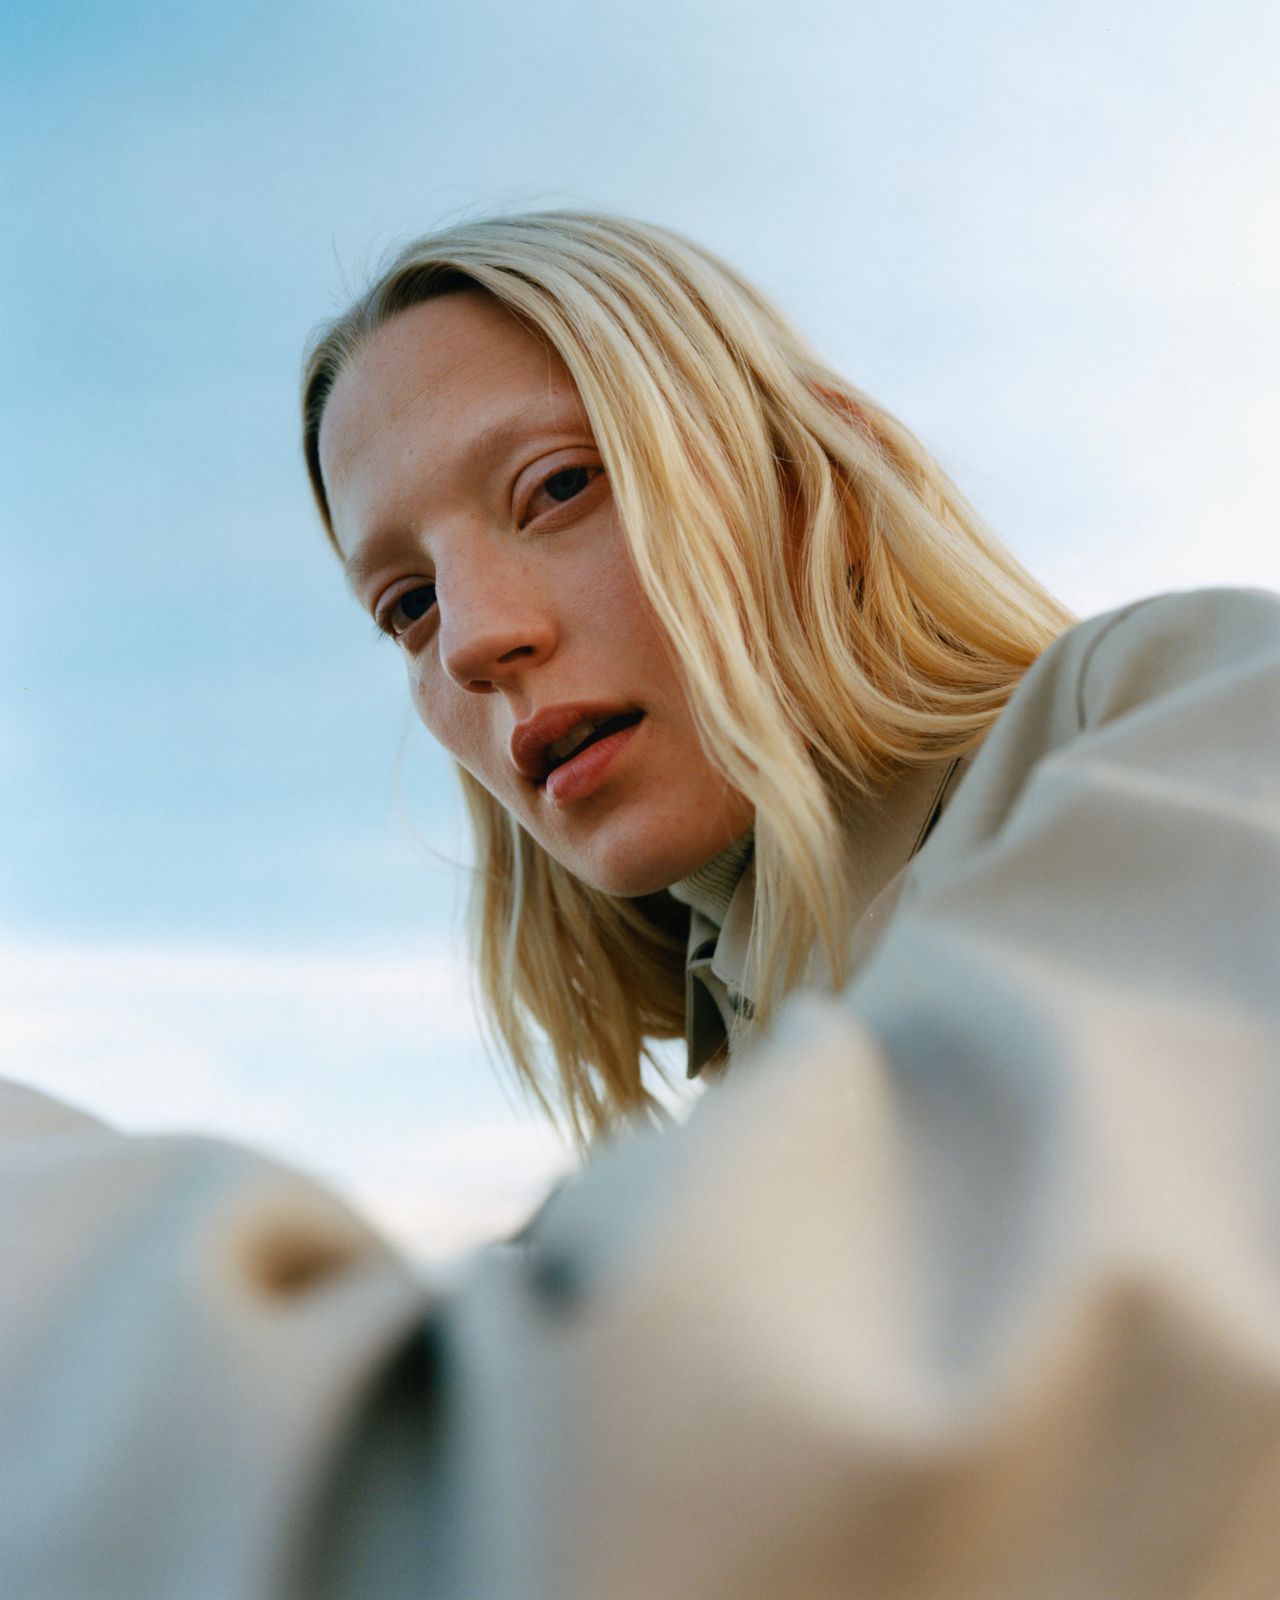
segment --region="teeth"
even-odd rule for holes
[[[572,728],[570,732],[548,745],[544,752],[546,759],[555,762],[563,761],[582,741],[595,731],[600,724],[592,721],[585,721]]]

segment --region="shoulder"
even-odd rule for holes
[[[1146,703],[1220,676],[1273,667],[1280,655],[1280,595],[1261,589],[1215,588],[1152,596],[1084,621],[1063,634],[1032,668],[1008,710],[1017,713],[1019,699],[1031,698],[1039,688],[1062,702],[1062,720],[1082,732]]]
[[[1053,650],[1073,645],[1074,692],[1079,727],[1097,726],[1153,700],[1220,684],[1222,677],[1268,673],[1280,658],[1280,596],[1265,590],[1218,588],[1155,596],[1093,619],[1072,630]]]
[[[1058,638],[1029,670],[986,741],[998,747],[1014,740],[1038,755],[1155,700],[1220,688],[1225,677],[1268,677],[1280,663],[1280,595],[1261,589],[1217,588],[1159,595],[1142,599],[1075,625]]]
[[[1014,815],[1069,781],[1099,781],[1103,771],[1144,770],[1149,794],[1177,782],[1202,790],[1206,781],[1260,795],[1275,782],[1275,731],[1280,693],[1280,596],[1265,591],[1223,588],[1154,596],[1087,620],[1066,631],[1032,666],[976,753],[935,835],[938,857],[992,837]]]

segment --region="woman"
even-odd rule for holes
[[[376,286],[318,339],[305,375],[305,451],[318,506],[361,602],[404,651],[418,714],[459,760],[479,852],[475,925],[485,1004],[520,1074],[583,1135],[649,1103],[640,1068],[648,1041],[690,1029],[691,1070],[766,1020],[803,975],[845,985],[856,925],[909,855],[1024,672],[1071,619],[989,534],[935,462],[900,424],[824,365],[760,295],[717,259],[663,230],[613,218],[551,213],[466,225],[409,247]],[[729,992],[709,954],[736,881],[749,861],[751,878],[730,919],[739,987]],[[666,890],[692,906],[691,979],[686,997],[685,948]],[[556,1078],[540,1085],[529,1024],[549,1037]],[[562,739],[596,741],[553,770]]]
[[[693,1066],[734,1061],[681,1127],[618,1141],[543,1209],[521,1251],[493,1251],[443,1304],[339,1204],[297,1175],[216,1141],[126,1139],[46,1098],[0,1084],[0,1255],[17,1290],[0,1309],[0,1570],[14,1599],[261,1595],[536,1600],[835,1600],[1270,1597],[1280,1565],[1280,982],[1280,604],[1261,592],[1167,596],[1077,626],[998,548],[909,434],[810,355],[768,306],[724,266],[660,230],[610,219],[548,215],[469,225],[417,245],[317,343],[306,379],[306,454],[320,506],[359,599],[403,652],[417,710],[462,765],[478,837],[479,957],[494,1019],[518,1068],[587,1136],[646,1106],[645,1042],[689,1027]],[[533,1028],[546,1030],[556,1075],[537,1079]]]

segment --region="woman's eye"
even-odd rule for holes
[[[568,503],[582,494],[605,472],[603,466],[583,464],[560,469],[542,480],[531,496],[525,512],[525,521],[545,508],[540,505],[540,500],[543,495],[555,505]]]
[[[550,476],[541,487],[557,502],[566,502],[582,492],[591,480],[591,469],[585,466],[579,466],[561,470]]]
[[[400,593],[395,599],[379,611],[375,619],[379,628],[393,638],[398,638],[432,609],[436,602],[436,590],[434,585],[423,584]]]

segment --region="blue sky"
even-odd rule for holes
[[[935,449],[1021,557],[1083,614],[1156,590],[1219,583],[1280,584],[1273,487],[1280,345],[1278,221],[1280,27],[1272,4],[842,4],[662,0],[625,10],[576,0],[424,6],[374,0],[364,5],[39,5],[11,20],[0,72],[4,226],[0,490],[6,581],[0,596],[0,822],[7,845],[0,877],[0,1042],[7,1070],[60,1089],[128,1127],[205,1126],[255,1140],[342,1183],[421,1255],[439,1255],[515,1216],[561,1156],[494,1081],[467,1013],[455,928],[466,845],[448,766],[410,726],[397,659],[348,599],[311,511],[296,449],[295,384],[305,337],[401,238],[459,214],[570,203],[629,211],[684,229],[756,276],[849,375],[892,407]]]

